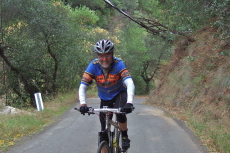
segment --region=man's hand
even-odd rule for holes
[[[124,107],[123,106],[122,111],[127,113],[131,113],[133,109],[133,104],[131,103],[126,103]]]
[[[81,114],[85,115],[85,112],[86,114],[89,110],[89,107],[88,109],[87,105],[82,105],[80,108],[80,110]]]

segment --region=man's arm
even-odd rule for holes
[[[80,84],[79,91],[79,99],[80,103],[82,106],[86,105],[86,95],[87,87],[89,87],[83,84]]]
[[[127,78],[126,80],[125,78],[124,84],[126,85],[127,89],[127,103],[132,103],[133,101],[134,94],[135,88],[134,82],[133,82],[132,78]]]

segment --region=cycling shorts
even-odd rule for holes
[[[100,109],[101,108],[103,108],[103,106],[108,106],[108,108],[120,108],[124,106],[126,104],[127,100],[127,91],[125,90],[126,91],[122,91],[112,99],[110,100],[105,100],[101,99]],[[121,123],[124,123],[128,120],[127,119],[125,114],[116,114],[117,118],[117,121]],[[104,113],[100,113],[100,118],[102,129],[102,131],[105,130],[105,115]],[[111,114],[110,118],[112,119],[113,115]]]

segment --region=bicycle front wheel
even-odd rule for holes
[[[111,153],[108,143],[106,141],[102,141],[99,145],[97,152],[98,153]]]

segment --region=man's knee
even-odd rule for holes
[[[127,119],[126,115],[122,114],[117,114],[117,121],[121,123],[124,123],[128,120]]]

